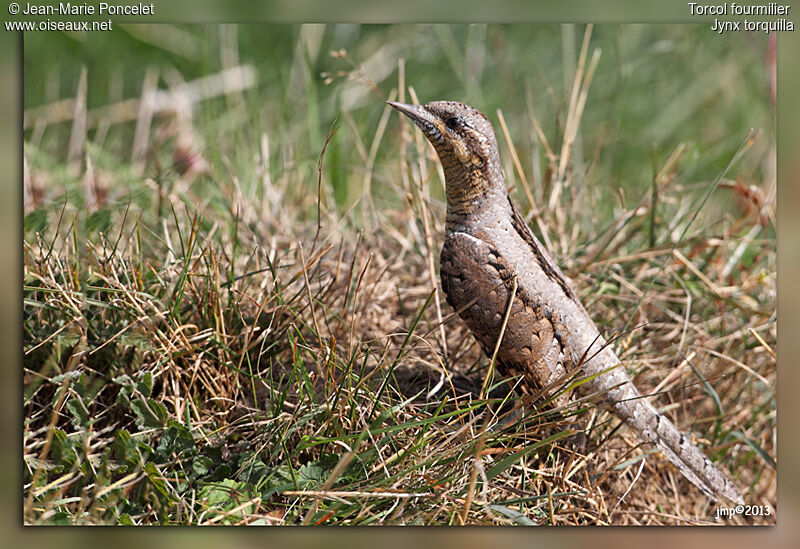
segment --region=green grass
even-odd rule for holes
[[[24,522],[31,524],[688,524],[711,522],[716,506],[607,413],[578,398],[561,411],[521,398],[495,376],[488,398],[479,398],[489,362],[436,290],[438,253],[443,233],[443,184],[430,149],[416,130],[387,109],[385,98],[460,99],[484,111],[494,123],[511,195],[573,281],[588,311],[614,345],[642,392],[658,391],[654,401],[744,489],[746,503],[772,506],[772,516],[729,518],[730,523],[774,524],[776,497],[774,122],[766,81],[766,39],[748,35],[719,41],[702,26],[597,26],[583,51],[584,27],[558,26],[130,26],[76,40],[67,35],[32,34],[25,37],[26,170],[24,305]],[[174,100],[151,118],[141,104],[121,103],[155,90],[176,90],[236,65],[237,59],[257,77],[237,92],[225,87],[189,105]],[[77,95],[79,108],[41,109]],[[587,92],[583,111],[569,97],[583,86]],[[569,154],[563,144],[572,123],[577,130]],[[84,102],[88,130],[80,131]]]

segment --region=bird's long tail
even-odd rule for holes
[[[715,500],[724,499],[740,504],[745,504],[742,496],[735,484],[696,446],[669,420],[642,397],[616,402],[613,406],[615,413],[646,440],[656,445],[661,452],[676,466],[683,475],[698,487],[707,495]]]

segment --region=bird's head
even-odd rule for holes
[[[491,170],[499,170],[499,161],[495,136],[492,126],[486,116],[472,107],[459,102],[445,101],[436,101],[421,105],[415,105],[389,101],[388,104],[410,118],[422,131],[434,147],[441,161],[449,184],[452,175],[461,177],[480,172],[488,179],[492,177]]]

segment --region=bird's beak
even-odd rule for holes
[[[431,113],[421,106],[390,101],[386,103],[408,117],[424,132],[426,136],[434,145],[443,143],[443,139],[442,131],[439,127],[440,123],[437,124],[437,118]]]
[[[418,124],[424,121],[430,123],[430,119],[432,118],[431,114],[424,110],[422,106],[391,101],[387,101],[386,103],[400,112],[407,116],[413,121]]]

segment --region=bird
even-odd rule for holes
[[[389,105],[413,121],[434,148],[444,172],[446,199],[445,239],[440,254],[440,279],[447,301],[459,315],[489,358],[494,356],[496,371],[504,376],[520,378],[523,392],[542,395],[571,375],[579,374],[585,381],[577,389],[585,395],[601,395],[604,404],[643,440],[656,446],[683,475],[711,499],[744,503],[740,490],[695,444],[638,392],[611,346],[607,343],[548,250],[539,241],[511,201],[503,176],[498,148],[492,124],[484,114],[469,105],[453,101],[435,101],[420,105],[388,101]]]

